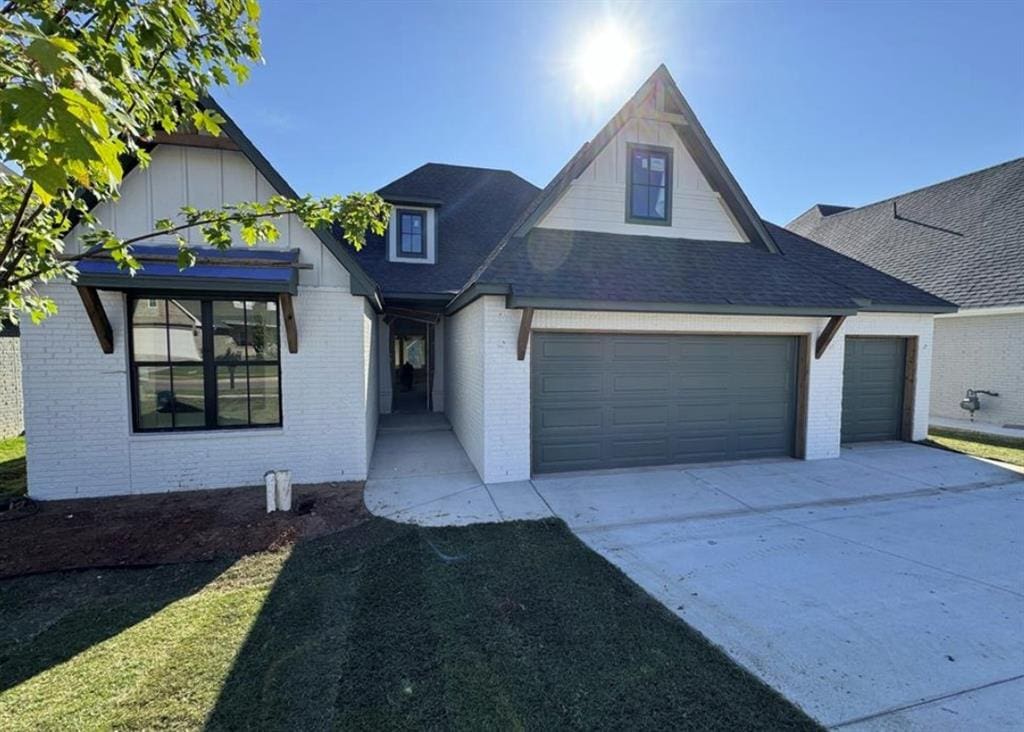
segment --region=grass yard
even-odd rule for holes
[[[966,454],[1000,461],[1024,467],[1024,439],[989,435],[973,432],[932,427],[929,431],[928,441],[942,447]]]
[[[13,495],[17,496],[24,495],[26,488],[25,440],[23,436],[4,439],[0,440],[0,496],[7,495]]]
[[[558,520],[427,530],[372,518],[357,527],[276,552],[263,552],[239,559],[134,569],[53,573],[0,581],[0,728],[6,730],[51,728],[369,729],[476,728],[818,729],[810,718],[740,668],[580,542]]]

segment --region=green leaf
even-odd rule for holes
[[[63,188],[67,185],[68,178],[63,168],[55,162],[48,162],[43,165],[26,169],[25,174],[33,183],[34,192],[42,199],[44,204],[49,204],[59,192]]]
[[[26,55],[37,63],[42,70],[48,74],[54,74],[73,65],[68,56],[77,50],[77,46],[72,42],[66,39],[57,37],[47,37],[34,39],[25,50]]]

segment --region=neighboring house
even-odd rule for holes
[[[935,321],[931,405],[931,423],[943,426],[964,427],[1024,436],[1024,158],[1014,160],[859,208],[816,205],[790,223],[789,228],[832,249],[913,284],[959,306],[959,312],[939,315]],[[968,389],[992,391],[1000,396],[978,395],[980,408],[973,416],[959,406]]]
[[[146,269],[130,278],[103,259],[83,262],[80,281],[48,288],[62,308],[58,317],[23,331],[30,494],[42,498],[258,484],[267,469],[291,469],[297,483],[364,479],[380,412],[443,411],[480,475],[489,483],[523,480],[538,472],[785,456],[812,459],[836,457],[843,441],[923,438],[926,434],[933,314],[954,310],[947,302],[760,219],[714,148],[665,68],[661,66],[604,128],[541,191],[511,172],[428,163],[380,190],[395,207],[388,232],[355,255],[336,234],[285,224],[282,246],[203,253],[199,267],[178,273],[166,244],[140,251]],[[292,191],[230,120],[221,139],[176,134],[155,139],[151,166],[128,173],[119,202],[98,206],[96,216],[120,235],[137,234],[182,205],[207,206]]]
[[[7,324],[0,326],[0,395],[0,439],[19,436],[24,430],[21,363],[21,352],[18,327]]]

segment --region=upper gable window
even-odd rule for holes
[[[425,207],[402,206],[393,208],[388,231],[388,257],[389,261],[413,264],[434,264],[437,260],[437,214],[433,208]]]
[[[671,212],[672,150],[668,148],[629,144],[627,148],[628,163],[627,202],[627,222],[660,225],[671,225]]]
[[[398,256],[423,258],[427,257],[426,226],[426,212],[422,211],[406,210],[399,209],[397,213],[398,229],[397,236]]]

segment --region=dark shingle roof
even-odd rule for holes
[[[383,187],[379,193],[387,199],[435,200],[441,202],[437,210],[438,248],[436,264],[431,265],[388,262],[386,238],[369,235],[366,247],[356,255],[358,261],[380,286],[383,293],[452,294],[459,290],[540,190],[511,171],[428,163]]]
[[[508,285],[515,297],[597,301],[607,303],[665,303],[714,306],[742,306],[785,309],[796,308],[821,311],[858,310],[870,299],[872,307],[923,308],[945,309],[948,303],[774,225],[766,224],[782,253],[776,254],[742,243],[639,236],[534,228],[526,238],[511,240],[476,280],[480,286]]]
[[[832,249],[902,279],[965,308],[1024,305],[1024,157],[860,208],[824,215],[814,207],[788,225],[793,230]]]

